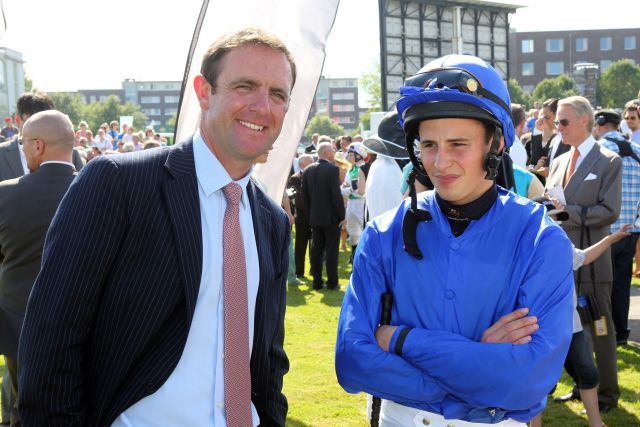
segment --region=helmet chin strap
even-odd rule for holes
[[[484,179],[495,181],[498,175],[500,164],[502,160],[502,156],[498,154],[502,133],[500,129],[496,127],[493,135],[491,144],[490,149],[486,156],[484,168],[487,173]]]

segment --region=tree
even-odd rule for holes
[[[30,92],[33,88],[33,82],[31,78],[26,74],[24,76],[24,82],[25,92]]]
[[[524,91],[521,87],[516,79],[510,78],[507,83],[507,86],[510,97],[511,102],[516,104],[520,104],[524,106],[527,110],[531,104],[531,96]]]
[[[598,89],[597,96],[599,105],[608,108],[623,107],[626,102],[635,98],[640,89],[640,66],[636,66],[628,59],[622,59],[611,64],[601,75],[598,80]]]
[[[344,134],[344,128],[336,123],[335,123],[327,116],[320,113],[316,113],[309,122],[306,129],[305,128],[305,132],[310,138],[315,132],[321,135],[325,135],[333,137]]]
[[[359,81],[360,85],[367,94],[370,102],[369,109],[371,111],[380,111],[382,103],[381,90],[381,73],[380,64],[377,64],[374,71],[364,72],[361,76]]]
[[[358,130],[358,133],[362,133],[366,130],[370,130],[371,126],[371,110],[368,110],[368,111],[364,113],[360,119],[359,125],[356,129]]]
[[[376,64],[374,71],[363,72],[359,80],[359,84],[368,95],[369,105],[368,111],[361,117],[360,122],[357,128],[360,132],[371,129],[370,128],[371,113],[377,111],[381,111],[382,107],[381,84],[381,73],[380,64]]]
[[[120,106],[120,112],[119,116],[133,116],[133,126],[137,129],[143,129],[149,122],[148,118],[144,112],[142,112],[140,105],[135,105],[129,102],[125,104]]]
[[[78,126],[79,122],[85,118],[87,107],[87,105],[82,102],[80,97],[78,94],[64,93],[52,93],[50,95],[54,102],[57,110],[69,116],[70,119],[74,126]]]
[[[545,79],[538,83],[532,93],[531,98],[533,102],[537,101],[541,103],[550,98],[558,98],[560,99],[579,94],[575,84],[575,81],[566,74],[563,74],[557,77]]]
[[[86,112],[86,116],[85,120],[88,122],[89,126],[95,133],[101,124],[105,123],[109,124],[112,120],[118,120],[121,115],[121,106],[118,97],[112,95],[102,102],[96,102],[89,105]]]

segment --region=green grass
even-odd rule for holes
[[[366,426],[366,399],[364,394],[352,395],[345,392],[337,382],[334,367],[334,347],[340,307],[350,272],[348,263],[349,251],[340,253],[339,273],[341,290],[337,291],[316,291],[311,289],[311,276],[306,278],[307,285],[289,286],[287,307],[285,348],[291,363],[290,372],[285,376],[284,390],[289,402],[288,426]],[[610,427],[627,427],[640,426],[640,348],[630,346],[619,348],[618,361],[621,396],[618,408],[603,416],[603,420]],[[543,426],[548,427],[587,426],[586,416],[580,413],[583,408],[582,403],[556,404],[550,400],[543,416]],[[564,372],[555,395],[565,394],[572,388],[572,382],[569,376]],[[308,272],[309,266],[308,261],[304,271]]]

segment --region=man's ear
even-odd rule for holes
[[[212,88],[208,81],[202,75],[198,74],[195,78],[193,83],[197,98],[201,109],[207,110],[209,107],[209,96],[212,92]]]

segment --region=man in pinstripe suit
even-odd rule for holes
[[[226,420],[223,375],[223,330],[222,263],[222,219],[227,204],[221,189],[233,181],[242,188],[239,218],[244,244],[249,325],[251,389],[250,415],[254,425],[284,426],[288,404],[280,388],[289,363],[283,348],[289,229],[287,215],[249,180],[253,160],[271,147],[281,130],[295,78],[294,59],[281,41],[261,30],[249,29],[218,39],[205,53],[200,74],[193,80],[201,111],[200,127],[190,141],[168,148],[155,149],[121,156],[103,156],[90,162],[71,187],[53,221],[44,248],[42,268],[30,298],[19,348],[19,406],[24,424],[39,426],[147,426],[168,425],[191,426],[232,426]],[[89,261],[70,264],[69,260],[83,257]]]

